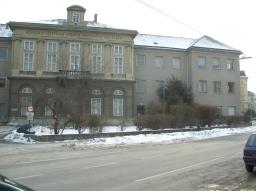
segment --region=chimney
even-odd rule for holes
[[[98,14],[94,14],[94,22],[97,23],[97,18]]]

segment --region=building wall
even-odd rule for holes
[[[222,115],[228,115],[228,107],[235,107],[235,115],[241,115],[240,96],[240,74],[239,63],[237,54],[223,51],[216,51],[204,49],[198,50],[194,49],[187,51],[183,51],[160,49],[156,49],[144,47],[145,48],[136,47],[134,59],[135,67],[135,80],[146,80],[146,92],[136,92],[135,97],[135,105],[146,105],[151,101],[159,101],[156,91],[157,87],[156,80],[161,80],[165,81],[173,75],[191,87],[194,98],[194,102],[202,105],[221,106]],[[164,64],[162,68],[156,68],[154,65],[155,56],[164,56]],[[179,70],[173,68],[171,61],[173,57],[179,57],[181,61],[181,66]],[[203,68],[199,68],[197,64],[197,59],[199,56],[206,57],[206,66]],[[136,65],[136,55],[145,55],[145,65]],[[207,81],[207,91],[203,93],[199,92],[199,81]],[[221,93],[214,93],[213,81],[221,81]],[[212,58],[218,58],[220,61],[220,69],[213,69],[212,62]],[[231,59],[235,61],[234,70],[228,70],[226,60]],[[235,85],[234,93],[228,93],[228,82],[233,82]]]
[[[157,95],[158,81],[162,81],[164,82],[169,79],[173,76],[185,82],[187,81],[187,59],[186,52],[182,51],[177,51],[162,49],[153,49],[136,47],[134,51],[135,76],[135,81],[141,80],[145,80],[146,88],[144,92],[137,91],[135,98],[135,105],[145,105],[150,102],[159,100]],[[180,58],[180,68],[178,69],[173,68],[172,62],[172,58]],[[145,64],[141,65],[141,64],[136,63],[136,57],[139,55],[145,55]],[[155,58],[159,56],[163,58],[163,63],[162,67],[157,67],[155,63]]]
[[[241,112],[244,113],[248,111],[248,96],[247,83],[248,77],[246,76],[240,76],[241,92]]]
[[[193,50],[189,52],[191,60],[190,61],[191,67],[191,71],[188,72],[191,73],[191,85],[194,98],[194,102],[202,105],[221,106],[222,108],[222,115],[228,115],[228,107],[236,107],[236,115],[241,115],[240,86],[240,71],[239,60],[238,55],[226,52],[217,51],[202,51],[204,50],[198,51]],[[197,59],[200,55],[206,58],[206,66],[203,68],[199,68],[197,64]],[[203,93],[199,92],[199,81],[207,81],[207,91]],[[214,81],[221,81],[221,93],[215,93],[213,85]],[[219,58],[221,66],[220,69],[213,69],[212,62],[213,58]],[[226,61],[229,59],[234,61],[234,70],[228,70]],[[234,82],[234,93],[228,93],[228,82]]]
[[[38,103],[44,92],[43,91],[48,86],[54,89],[66,106],[74,106],[72,113],[81,112],[89,114],[91,111],[91,91],[95,89],[101,90],[101,106],[101,115],[106,123],[111,123],[132,122],[134,107],[134,79],[133,56],[133,39],[137,33],[136,31],[117,30],[113,29],[91,28],[76,25],[58,26],[50,27],[52,26],[24,23],[10,23],[13,33],[13,39],[12,43],[13,47],[12,56],[13,57],[10,70],[11,87],[10,94],[11,103],[10,108],[10,117],[26,119],[21,114],[21,92],[23,87],[28,87],[32,89],[33,105],[35,108],[35,118],[44,117],[44,106]],[[54,71],[46,71],[47,61],[47,46],[48,42],[57,42],[57,69]],[[80,69],[70,70],[70,47],[71,43],[80,43]],[[24,68],[24,59],[26,51],[24,48],[26,40],[34,42],[34,49],[32,52],[34,56],[33,63],[33,68],[28,71]],[[102,59],[102,71],[94,73],[92,69],[93,57],[92,47],[96,44],[102,46],[102,52],[100,55]],[[123,98],[123,114],[119,116],[114,116],[113,111],[113,97],[118,97]],[[114,70],[114,59],[120,56],[123,60],[123,72],[117,73]],[[117,46],[122,47],[123,52],[119,55],[115,55],[114,48]],[[124,95],[114,96],[113,92],[120,89]],[[80,85],[86,81],[86,85]]]
[[[6,122],[8,119],[8,114],[9,96],[9,81],[7,77],[8,77],[10,64],[11,62],[11,52],[12,54],[11,40],[8,38],[0,38],[0,48],[7,48],[7,59],[0,59],[0,78],[1,82],[0,89],[0,122]]]

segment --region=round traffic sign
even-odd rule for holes
[[[27,107],[27,110],[30,112],[34,111],[33,110],[33,108],[34,107],[31,106]]]

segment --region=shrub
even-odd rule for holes
[[[96,115],[90,115],[88,118],[87,124],[90,130],[90,132],[95,132],[95,130],[98,131],[102,132],[100,131],[102,131],[102,127],[101,120],[100,116]]]
[[[203,126],[207,125],[210,126],[216,118],[217,116],[217,111],[216,107],[204,105],[199,105],[195,107],[195,114],[196,118],[198,121],[198,125]]]

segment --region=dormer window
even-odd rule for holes
[[[86,10],[86,9],[81,6],[77,5],[73,5],[67,8],[67,19],[68,23],[73,24],[71,23],[82,24],[84,23],[84,17]]]
[[[80,13],[75,12],[74,14],[73,12],[73,22],[76,23],[80,23],[81,19]]]

